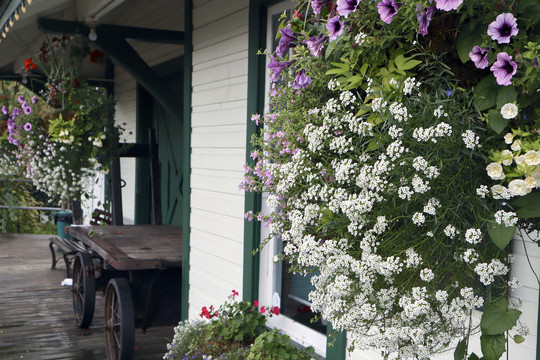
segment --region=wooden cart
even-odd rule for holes
[[[169,225],[127,225],[125,226],[74,226],[66,227],[67,233],[85,247],[86,251],[78,252],[73,263],[73,308],[77,326],[87,328],[93,320],[96,290],[105,291],[105,314],[104,325],[108,360],[124,360],[133,358],[135,328],[140,328],[144,331],[152,325],[176,325],[180,320],[181,271],[182,259],[182,228]]]

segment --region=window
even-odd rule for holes
[[[259,302],[263,305],[280,306],[281,315],[269,318],[268,325],[282,330],[286,333],[295,341],[305,346],[313,346],[317,354],[325,356],[326,350],[326,325],[320,322],[312,324],[310,321],[314,314],[310,310],[310,303],[308,299],[308,295],[312,288],[310,277],[289,272],[288,264],[281,262],[273,263],[274,256],[281,252],[283,246],[281,239],[272,239],[263,249],[260,254]],[[289,1],[284,1],[268,8],[267,21],[266,47],[269,51],[277,46],[276,35],[280,22],[279,18],[284,11],[290,11],[294,5]],[[266,205],[267,195],[262,195],[262,210],[267,213],[270,209]],[[266,239],[270,231],[263,227],[261,231],[261,239]],[[268,94],[270,90],[268,79],[265,85],[265,93]],[[269,70],[267,70],[266,79],[269,78]]]

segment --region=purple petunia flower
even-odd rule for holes
[[[12,117],[14,118],[18,117],[21,113],[21,110],[17,107],[15,107],[12,112]]]
[[[342,34],[344,28],[344,24],[343,23],[340,19],[340,15],[336,15],[328,20],[326,27],[328,29],[329,33],[329,41],[331,42],[335,40],[336,38]]]
[[[511,61],[512,57],[505,52],[497,53],[497,60],[493,64],[490,69],[493,73],[496,79],[498,84],[505,86],[511,85],[513,75],[516,73],[518,64],[515,62]]]
[[[32,129],[32,124],[28,122],[24,125],[24,130],[28,132],[29,131]]]
[[[479,47],[481,46],[475,45],[469,54],[470,59],[474,62],[475,66],[480,69],[483,69],[487,67],[489,63],[488,54],[489,56],[490,47],[484,48]]]
[[[400,3],[396,3],[395,0],[382,0],[377,4],[377,8],[382,21],[388,24],[392,22],[393,18],[397,13],[398,9],[400,8],[402,4]]]
[[[320,34],[316,37],[312,37],[308,40],[304,40],[303,43],[307,45],[307,47],[310,51],[313,56],[317,57],[321,56],[323,48],[324,48],[324,42],[326,41],[327,37],[322,34]]]
[[[418,33],[424,36],[428,35],[428,28],[433,15],[436,10],[436,6],[427,7],[422,9],[420,5],[417,5],[417,19],[419,23]]]
[[[491,23],[488,27],[487,34],[494,40],[501,44],[510,42],[510,37],[517,35],[519,30],[517,26],[517,21],[515,17],[510,13],[502,13],[497,16],[495,21]]]
[[[17,101],[21,104],[26,101],[24,99],[21,95],[20,95],[17,97]]]
[[[348,17],[348,15],[356,10],[361,0],[337,0],[337,5],[336,9],[338,14],[345,17]]]
[[[311,78],[305,74],[305,70],[303,68],[300,72],[296,73],[294,82],[292,88],[295,90],[297,90],[308,87],[311,83]]]
[[[31,107],[27,106],[22,108],[24,109],[23,110],[26,115],[29,115],[32,111]]]
[[[455,10],[462,4],[463,0],[435,0],[436,6],[437,9],[445,11]]]
[[[281,62],[277,61],[273,55],[270,55],[270,56],[272,60],[268,66],[268,68],[273,71],[272,72],[270,78],[270,82],[276,82],[282,70],[288,67],[292,64],[292,61],[286,62]]]
[[[37,103],[38,99],[37,100],[37,96],[34,95],[31,99],[31,100],[33,104]]]
[[[8,110],[6,106],[2,106],[2,110],[3,114],[7,114],[6,115],[8,114]]]
[[[284,28],[280,29],[281,35],[279,43],[277,48],[276,49],[276,53],[279,57],[283,57],[286,53],[288,49],[296,46],[296,37],[294,33],[291,28],[290,24]]]
[[[329,3],[331,1],[329,0],[311,0],[311,6],[313,10],[314,13],[317,14],[321,12],[322,7]]]
[[[8,119],[7,124],[7,128],[9,132],[12,132],[15,128],[15,123],[12,119]]]

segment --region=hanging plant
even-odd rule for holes
[[[537,35],[538,19],[529,19],[527,11],[540,9],[534,1],[522,1],[517,8],[501,2],[494,8],[491,1],[447,1],[398,3],[394,1],[310,1],[299,1],[291,18],[284,15],[275,54],[270,54],[271,86],[268,113],[251,118],[262,125],[260,136],[254,136],[253,164],[246,164],[246,178],[242,185],[248,191],[267,192],[270,213],[246,213],[246,218],[271,224],[270,236],[284,240],[283,260],[290,262],[297,273],[320,272],[311,279],[315,288],[309,296],[313,310],[332,323],[333,329],[346,330],[354,348],[379,350],[388,359],[428,359],[433,354],[455,349],[455,359],[466,358],[469,336],[480,331],[484,358],[499,359],[505,350],[506,331],[519,343],[528,330],[519,323],[519,300],[508,296],[519,281],[508,278],[511,261],[509,245],[517,223],[527,218],[531,226],[540,215],[533,198],[520,204],[500,200],[535,193],[540,185],[536,161],[540,148],[540,139],[535,129],[540,128],[535,107],[538,102]],[[505,128],[526,146],[504,153],[499,150]],[[518,48],[534,49],[525,56],[515,53]],[[512,196],[500,196],[504,182]],[[485,309],[481,319],[473,315],[477,309]],[[484,28],[482,32],[468,33],[472,29]],[[519,67],[512,58],[521,57]],[[523,178],[519,185],[510,181]],[[518,216],[527,210],[529,217]]]

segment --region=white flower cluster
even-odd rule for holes
[[[495,280],[495,276],[503,276],[507,274],[509,270],[507,266],[503,264],[499,259],[493,259],[489,264],[485,263],[481,263],[477,264],[475,268],[475,272],[479,275],[481,282],[485,285],[489,285]]]
[[[482,147],[479,143],[479,136],[475,134],[472,130],[467,130],[462,134],[462,138],[465,144],[466,148],[473,150],[477,147]]]
[[[504,227],[509,227],[513,226],[517,223],[518,219],[517,214],[514,212],[507,212],[503,210],[500,210],[495,213],[495,221],[500,225],[504,224],[506,226]]]
[[[437,143],[437,138],[448,137],[452,135],[452,128],[448,123],[442,122],[435,127],[421,128],[415,128],[413,132],[413,137],[419,142],[427,142],[432,141],[430,142]]]
[[[411,95],[414,88],[417,88],[421,86],[421,83],[416,81],[417,80],[413,77],[406,78],[403,84],[403,90],[402,90],[404,95]]]

